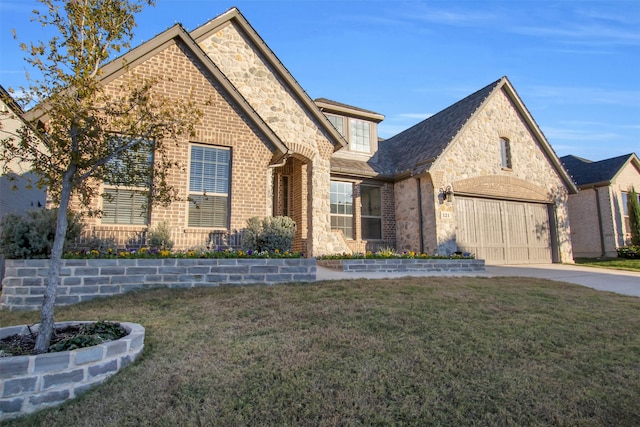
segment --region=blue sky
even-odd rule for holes
[[[574,154],[594,161],[632,152],[640,153],[640,0],[581,1],[573,0],[512,0],[508,1],[456,0],[403,1],[399,0],[231,0],[157,0],[156,7],[145,9],[137,18],[138,26],[133,44],[138,45],[176,23],[192,30],[234,6],[238,8],[312,98],[323,97],[375,111],[387,116],[378,129],[381,137],[390,137],[505,75],[509,78],[558,155]],[[33,0],[0,1],[0,85],[15,88],[26,83],[23,55],[10,33],[15,28],[21,41],[44,39],[43,29],[30,21],[31,10],[40,4]]]

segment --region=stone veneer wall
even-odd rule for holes
[[[0,357],[0,421],[15,418],[44,408],[58,405],[83,393],[102,382],[137,359],[143,349],[145,330],[140,324],[120,323],[130,333],[121,339],[90,347],[76,350],[25,356]],[[0,339],[17,334],[26,334],[30,329],[25,325],[0,328]],[[57,327],[89,322],[56,323]],[[30,328],[37,332],[37,325]]]
[[[317,260],[318,266],[346,272],[444,272],[485,272],[485,266],[484,260],[472,259],[408,259],[396,258],[398,259],[371,259]]]
[[[116,295],[135,290],[161,287],[174,288],[186,288],[200,286],[217,286],[225,284],[267,284],[314,281],[316,277],[316,260],[311,258],[267,259],[168,259],[64,259],[61,270],[61,282],[58,288],[56,304],[67,305],[102,297]],[[0,308],[14,311],[40,309],[46,284],[49,260],[6,260],[5,275],[0,303]]]
[[[304,208],[301,213],[306,219],[307,234],[303,231],[302,240],[306,239],[306,246],[303,250],[309,257],[328,253],[325,244],[331,231],[330,222],[330,159],[334,148],[315,121],[302,106],[296,96],[277,74],[272,66],[237,25],[232,22],[198,41],[200,46],[257,112],[268,124],[292,152],[294,156],[305,163],[308,171],[307,185],[302,185]]]
[[[434,207],[434,213],[428,212],[424,224],[426,229],[430,217],[435,217],[434,228],[426,230],[425,236],[433,235],[437,237],[437,250],[446,254],[458,249],[455,244],[457,220],[452,204],[440,202],[437,189],[451,185],[455,189],[456,183],[479,177],[494,179],[497,186],[502,178],[512,177],[526,182],[542,190],[548,203],[554,204],[558,227],[560,262],[573,262],[573,258],[568,223],[568,194],[564,183],[523,120],[505,93],[501,92],[492,95],[466,125],[429,169],[429,175],[432,181],[430,194],[423,188],[422,203]],[[406,205],[404,211],[397,211],[398,235],[398,249],[418,247],[417,215],[406,210],[415,205],[415,182],[409,179],[396,184],[396,206]],[[510,140],[512,164],[510,169],[501,168],[500,137]],[[518,188],[510,193],[503,195],[503,199],[520,200],[522,195]],[[433,249],[425,242],[427,252]],[[404,195],[405,188],[409,193]]]

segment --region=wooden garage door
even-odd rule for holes
[[[457,243],[460,250],[476,254],[477,258],[482,259],[491,264],[551,263],[552,258],[548,211],[547,206],[543,204],[459,197],[455,197],[455,207],[458,227],[457,232]]]

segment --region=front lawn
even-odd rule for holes
[[[576,258],[575,263],[579,265],[622,270],[636,271],[640,271],[640,259],[620,258]]]
[[[115,320],[141,323],[146,329],[146,348],[138,361],[101,386],[60,407],[7,424],[26,426],[162,426],[311,425],[315,426],[354,425],[465,425],[562,426],[640,425],[640,299],[595,291],[587,288],[536,279],[427,277],[379,280],[358,280],[290,285],[205,288],[143,291],[58,309],[56,320]],[[37,322],[39,313],[0,312],[0,326]]]

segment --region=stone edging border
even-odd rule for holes
[[[104,381],[137,359],[144,347],[145,328],[135,323],[119,322],[129,333],[125,337],[99,345],[75,350],[27,356],[0,357],[0,421],[15,418],[48,407],[56,406],[83,393]],[[0,328],[0,338],[28,332],[27,325]],[[94,322],[79,321],[55,323],[57,327]],[[32,331],[37,330],[38,325],[30,327]]]
[[[413,258],[390,258],[388,259],[345,259],[317,260],[317,266],[345,272],[485,272],[485,261],[478,259],[461,259]]]
[[[259,284],[270,284],[293,282],[306,282],[316,280],[316,258],[282,258],[278,259],[256,258],[186,258],[182,259],[170,258],[160,259],[62,259],[61,278],[57,291],[56,306],[69,305],[101,297],[113,296],[136,290],[155,288],[183,288],[228,285]],[[12,311],[40,310],[47,281],[49,261],[36,259],[18,260],[6,260],[2,293],[0,297],[0,308]]]

